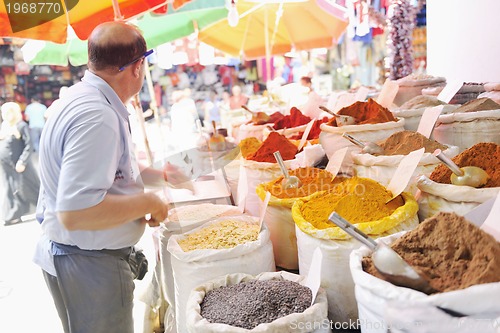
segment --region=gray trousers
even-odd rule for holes
[[[103,255],[91,256],[79,254],[54,255],[54,261],[57,278],[43,271],[44,277],[62,322],[65,333],[133,333],[134,329],[132,313],[134,285],[132,273],[128,262],[118,256],[108,255]]]

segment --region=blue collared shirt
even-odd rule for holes
[[[118,249],[133,245],[138,242],[144,231],[145,225],[136,220],[110,229],[94,231],[79,230],[70,232],[58,221],[56,212],[85,209],[99,204],[107,193],[129,195],[144,191],[133,149],[128,122],[129,113],[113,89],[102,79],[93,73],[86,71],[82,81],[68,89],[67,94],[53,109],[42,134],[40,146],[40,169],[41,187],[37,211],[37,218],[41,225],[46,238],[62,244],[75,245],[82,249],[92,250],[107,249]],[[40,246],[34,260],[44,268],[44,253],[48,246]]]

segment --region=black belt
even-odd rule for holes
[[[112,249],[90,250],[82,249],[77,246],[73,245],[68,245],[59,243],[52,241],[53,245],[60,250],[72,254],[79,254],[93,256],[98,253],[109,255],[122,258],[128,262],[130,255],[133,251],[134,247],[132,246],[119,249]]]

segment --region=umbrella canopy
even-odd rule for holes
[[[229,54],[235,56],[243,55],[245,59],[253,59],[267,56],[284,54],[292,49],[299,50],[308,50],[313,48],[330,47],[334,45],[346,29],[348,24],[345,14],[344,8],[325,0],[282,0],[258,1],[238,0],[236,6],[239,16],[239,21],[236,27],[231,27],[227,20],[220,21],[205,29],[201,29],[199,35],[199,41],[203,42]]]
[[[132,20],[131,23],[135,24],[142,31],[149,49],[153,48],[164,43],[172,41],[189,35],[196,31],[226,17],[228,12],[225,6],[225,0],[193,0],[176,10],[169,3],[167,14],[159,15],[151,13],[147,13],[137,20]],[[87,40],[82,41],[69,31],[68,41],[63,44],[59,44],[51,42],[36,41],[36,40],[26,42],[22,49],[25,62],[34,65],[57,65],[64,66],[68,65],[68,61],[74,66],[79,66],[87,63],[88,58],[87,49]]]
[[[58,5],[40,7],[39,2],[32,2],[36,13],[32,15],[31,6],[26,8],[15,6],[13,1],[0,7],[0,22],[8,23],[0,25],[0,37],[15,37],[64,43],[67,41],[69,24],[81,41],[87,39],[94,28],[100,23],[117,20],[127,20],[145,12],[164,6],[168,0],[67,0],[60,2],[54,2]],[[187,1],[174,0],[174,3],[185,2]]]

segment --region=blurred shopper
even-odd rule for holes
[[[303,114],[315,119],[328,115],[322,111],[319,107],[323,102],[322,98],[313,90],[312,83],[312,79],[307,76],[303,76],[300,80],[301,87],[304,87],[304,91],[307,96],[307,100],[305,104],[299,107]]]
[[[47,107],[40,103],[40,99],[36,96],[31,99],[31,103],[26,107],[25,112],[25,118],[28,122],[34,151],[38,153],[39,147],[39,143],[43,127],[44,127],[46,117],[45,112],[46,114]]]
[[[195,147],[196,138],[195,134],[196,130],[196,120],[199,119],[195,102],[190,96],[190,89],[185,89],[183,90],[178,90],[173,92],[172,95],[173,104],[170,110],[171,124],[171,132],[176,141],[176,147],[179,149],[186,149]]]
[[[20,222],[22,216],[30,213],[30,207],[34,207],[37,202],[40,184],[39,178],[32,161],[32,142],[28,125],[23,121],[20,107],[17,103],[11,102],[1,105],[1,112],[3,121],[0,128],[0,161],[1,165],[0,170],[0,199],[2,203],[1,212],[5,224],[8,225]]]
[[[230,103],[230,109],[237,109],[241,108],[241,105],[246,105],[248,101],[249,98],[242,93],[242,89],[239,85],[235,85],[232,89],[232,94],[229,101]]]
[[[43,234],[37,246],[34,260],[41,268],[66,333],[133,333],[134,267],[129,258],[134,256],[133,247],[142,237],[146,225],[156,226],[167,217],[167,204],[152,192],[144,193],[144,184],[165,184],[165,179],[174,183],[187,181],[182,175],[148,169],[141,170],[134,156],[126,105],[140,90],[144,80],[144,58],[148,54],[144,38],[135,27],[121,22],[107,22],[95,27],[88,40],[89,68],[80,82],[70,87],[65,96],[55,105],[43,131],[40,146],[40,166],[41,188],[37,211],[37,219],[40,223]]]
[[[209,92],[209,96],[205,102],[203,106],[205,114],[204,120],[207,127],[212,128],[212,121],[215,121],[219,128],[221,123],[220,104],[221,102],[217,95],[217,91],[213,90]]]

